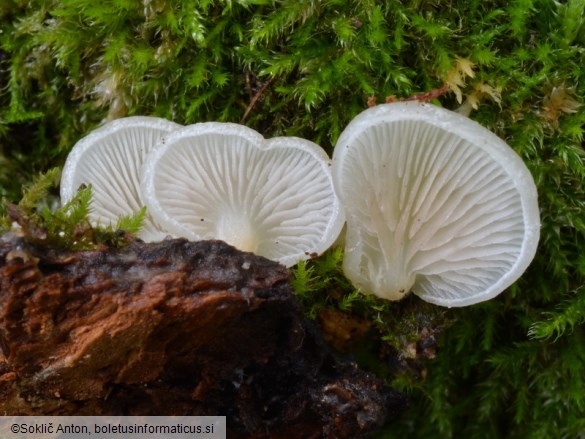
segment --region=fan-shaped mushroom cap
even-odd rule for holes
[[[540,220],[534,181],[521,159],[507,144],[491,132],[468,118],[432,105],[410,102],[381,105],[362,112],[346,128],[340,136],[333,155],[333,176],[336,190],[346,213],[347,229],[344,270],[348,278],[361,290],[392,300],[400,299],[411,290],[426,301],[445,306],[464,306],[487,300],[499,294],[521,275],[534,257],[539,237]]]
[[[120,216],[134,214],[143,207],[139,188],[141,167],[146,156],[163,135],[182,126],[167,120],[155,117],[135,116],[120,119],[107,123],[89,134],[76,143],[66,161],[62,174],[60,190],[63,204],[70,200],[82,184],[93,186],[93,200],[90,218],[94,223],[106,224],[115,224]],[[146,241],[153,241],[163,239],[167,234],[153,219],[149,212],[139,236]]]
[[[318,145],[303,139],[279,137],[266,140],[257,132],[242,125],[226,123],[209,122],[188,126],[171,134],[149,156],[145,165],[142,186],[144,199],[155,218],[172,233],[191,239],[221,239],[245,251],[251,251],[290,266],[314,253],[321,253],[331,245],[337,237],[343,224],[342,212],[333,188],[329,158]]]

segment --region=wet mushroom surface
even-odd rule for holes
[[[62,174],[60,190],[62,203],[66,203],[73,198],[79,187],[91,185],[93,196],[90,217],[94,224],[106,225],[115,224],[120,217],[137,213],[144,205],[140,192],[140,172],[146,156],[154,147],[162,136],[180,127],[180,125],[162,118],[143,116],[132,116],[108,122],[78,141],[67,158]],[[156,241],[164,238],[168,234],[154,220],[148,212],[139,237],[146,241]]]
[[[342,210],[333,187],[329,158],[322,148],[310,141],[293,137],[280,137],[265,139],[257,132],[242,125],[228,123],[208,122],[188,126],[169,135],[150,154],[145,163],[141,187],[143,197],[152,215],[172,234],[193,240],[206,239],[220,239],[242,250],[252,252],[289,266],[323,252],[337,239],[344,222]]]
[[[333,157],[333,174],[336,191],[342,202],[347,221],[344,267],[345,274],[361,291],[392,300],[398,300],[411,291],[426,301],[443,306],[464,306],[490,299],[512,284],[527,268],[535,254],[539,237],[540,223],[536,188],[531,175],[519,156],[500,138],[474,121],[453,112],[428,104],[409,102],[381,105],[362,112],[345,129],[338,140]]]

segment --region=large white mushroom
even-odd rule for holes
[[[135,214],[144,206],[140,193],[140,171],[146,156],[163,136],[182,126],[161,118],[141,116],[135,116],[115,120],[105,124],[77,142],[68,157],[63,169],[60,188],[62,202],[66,203],[71,199],[82,184],[92,185],[93,193],[91,219],[93,223],[102,225],[115,224],[120,216]],[[168,234],[153,219],[147,211],[147,217],[138,236],[146,241],[155,241],[163,238]]]
[[[540,221],[535,184],[528,170],[518,155],[502,140],[485,128],[468,118],[432,105],[409,102],[381,105],[362,112],[345,129],[338,140],[333,157],[333,175],[335,188],[344,208],[347,224],[344,270],[347,277],[363,291],[391,300],[398,300],[411,291],[428,302],[445,306],[465,306],[493,298],[513,283],[527,268],[535,254],[539,237]]]
[[[266,140],[257,132],[242,125],[227,123],[209,122],[192,125],[169,134],[149,156],[144,167],[142,186],[143,199],[158,222],[173,234],[191,239],[221,239],[244,251],[250,251],[290,266],[326,249],[335,241],[344,223],[341,207],[333,189],[329,157],[319,146],[309,141],[292,137],[279,137]]]

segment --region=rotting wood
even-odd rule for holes
[[[124,249],[68,252],[31,246],[20,237],[7,234],[0,241],[0,413],[7,415],[227,415],[230,437],[361,437],[377,429],[405,407],[404,396],[385,387],[378,378],[359,369],[352,360],[342,359],[332,352],[314,325],[304,317],[289,282],[289,270],[275,262],[237,250],[220,241],[190,242],[180,239],[147,244],[137,240]]]

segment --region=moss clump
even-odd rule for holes
[[[22,236],[29,243],[50,248],[74,250],[83,250],[94,249],[100,246],[119,247],[129,244],[142,226],[146,216],[146,207],[134,214],[120,217],[115,225],[94,225],[90,222],[89,215],[91,211],[92,193],[91,186],[80,188],[75,196],[68,202],[60,207],[57,199],[49,193],[58,186],[60,174],[60,168],[53,168],[45,173],[36,176],[31,184],[25,186],[20,202],[16,205],[4,200],[2,207],[6,214],[0,218],[0,233],[8,233],[12,232]]]
[[[242,120],[266,136],[298,134],[331,150],[342,128],[370,102],[392,96],[398,99],[447,87],[448,93],[431,95],[435,103],[453,109],[463,105],[463,111],[504,138],[522,156],[538,184],[543,232],[537,257],[524,277],[496,300],[469,308],[445,311],[444,321],[454,322],[441,334],[436,357],[424,366],[427,373],[397,378],[391,367],[375,354],[369,363],[395,383],[409,389],[414,408],[383,437],[563,437],[576,437],[585,431],[585,309],[583,305],[585,265],[585,157],[582,138],[585,119],[581,98],[585,93],[585,4],[584,0],[440,1],[426,0],[334,0],[329,2],[310,0],[201,0],[105,0],[96,4],[86,0],[6,0],[0,4],[0,195],[17,201],[21,186],[39,172],[61,164],[72,145],[104,119],[137,114],[155,115],[183,123],[213,120],[237,122]],[[312,297],[303,290],[303,267],[297,268],[297,286],[310,313],[327,306],[360,316],[384,317],[373,326],[383,340],[392,341],[400,320],[409,320],[398,304],[379,304],[357,295],[340,275],[315,260],[310,278],[320,284]],[[416,319],[407,324],[406,339],[416,340]]]

